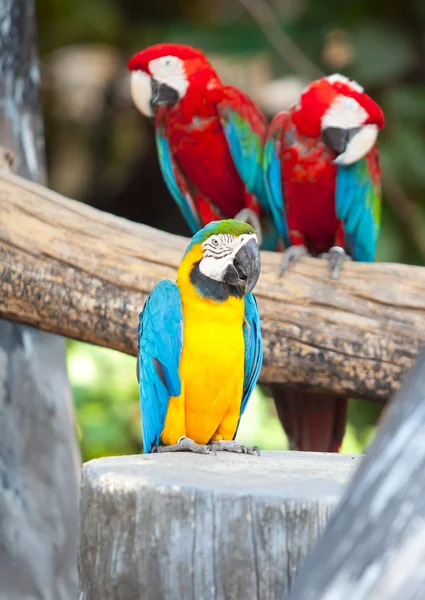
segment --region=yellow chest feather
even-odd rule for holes
[[[180,435],[186,435],[202,445],[218,439],[233,439],[239,419],[242,396],[244,372],[244,341],[243,334],[244,300],[240,298],[230,297],[224,302],[217,302],[200,297],[191,283],[187,279],[179,278],[178,284],[181,292],[184,318],[183,345],[180,367],[180,374],[182,385],[182,392],[179,398],[171,399],[164,429],[161,437],[163,442],[167,444],[175,443]]]

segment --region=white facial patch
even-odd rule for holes
[[[183,61],[176,56],[168,55],[150,61],[148,67],[153,78],[160,83],[162,83],[176,90],[180,99],[184,97],[189,83],[186,74]]]
[[[343,165],[349,165],[356,162],[362,158],[372,149],[376,142],[378,134],[378,127],[374,124],[370,124],[362,127],[356,135],[351,139],[343,153],[339,155],[333,162],[334,164]]]
[[[151,84],[151,77],[143,71],[138,70],[131,73],[131,95],[134,103],[140,112],[146,116],[151,117],[154,115],[150,103],[152,93]]]
[[[368,114],[364,108],[353,98],[342,95],[338,95],[333,102],[328,110],[324,114],[322,118],[321,125],[322,131],[327,128],[351,129],[351,128],[361,126],[368,119]]]
[[[257,243],[257,235],[253,233],[251,234],[244,234],[237,237],[229,234],[219,234],[210,236],[202,245],[204,250],[204,255],[199,265],[200,272],[204,275],[219,282],[223,281],[224,275],[228,266],[232,263],[234,258],[239,250],[253,238]]]
[[[364,93],[364,88],[355,81],[350,79],[343,75],[337,73],[326,77],[327,81],[331,84],[339,82],[348,86],[354,91],[361,93]]]

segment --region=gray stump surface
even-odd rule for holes
[[[352,456],[288,452],[265,452],[259,457],[221,453],[216,456],[201,456],[188,453],[116,457],[93,460],[83,466],[80,514],[79,566],[80,600],[147,600],[272,599],[285,597],[300,564],[325,526],[361,457]]]

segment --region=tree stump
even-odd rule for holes
[[[289,452],[265,452],[259,457],[221,453],[216,456],[201,456],[188,453],[115,457],[89,461],[83,467],[80,513],[79,568],[80,600],[177,600],[242,599],[281,600],[287,593],[299,566],[321,533],[360,459],[352,456]]]

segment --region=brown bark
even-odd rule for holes
[[[136,353],[138,315],[148,294],[159,279],[172,279],[189,240],[121,219],[68,199],[44,188],[3,171],[0,175],[0,316],[74,338],[117,349],[132,354]],[[326,263],[317,259],[303,259],[281,279],[277,277],[280,255],[262,252],[262,273],[256,292],[261,312],[264,342],[264,364],[260,381],[269,384],[283,384],[308,390],[384,400],[397,388],[425,341],[425,268],[392,264],[345,264],[340,282],[329,279]],[[141,190],[141,201],[152,202],[156,199],[144,198]]]

